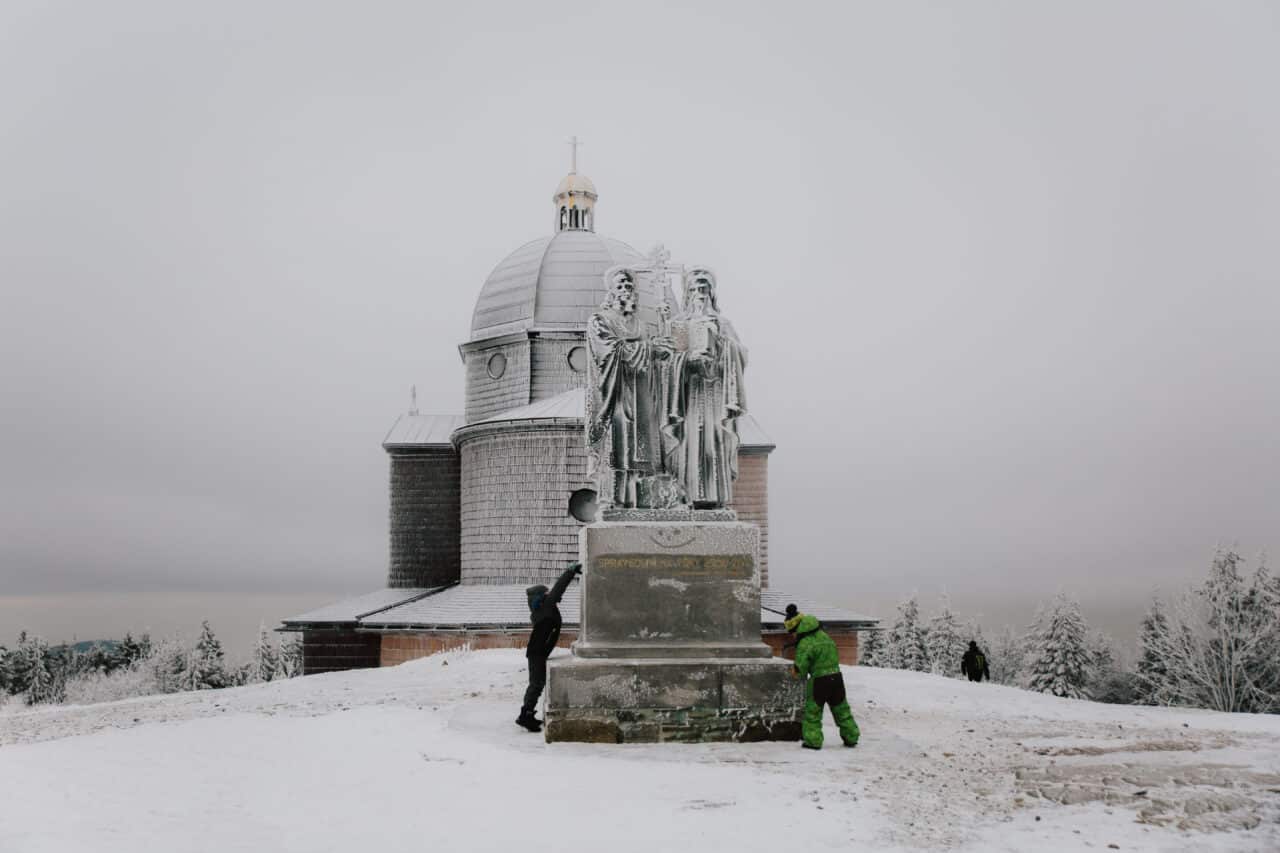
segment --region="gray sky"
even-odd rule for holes
[[[580,168],[599,186],[598,230],[643,250],[661,239],[677,259],[717,269],[723,308],[751,348],[750,403],[779,446],[771,461],[773,583],[887,617],[898,598],[919,590],[926,612],[945,589],[963,614],[1019,623],[1060,587],[1081,597],[1088,617],[1123,636],[1153,586],[1171,589],[1202,573],[1217,540],[1237,540],[1246,554],[1280,546],[1280,240],[1280,7],[1267,3],[726,4],[664,10],[655,5],[351,3],[5,2],[0,19],[0,643],[23,627],[57,636],[191,628],[203,613],[236,630],[384,582],[388,467],[379,443],[417,383],[423,411],[460,412],[462,371],[457,352],[484,276],[515,246],[551,231],[553,189],[567,167],[567,135],[585,139]]]

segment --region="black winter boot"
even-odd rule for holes
[[[542,728],[542,721],[536,718],[536,716],[531,712],[522,711],[516,720],[516,724],[526,729],[531,732],[540,732]]]

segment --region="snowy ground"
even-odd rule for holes
[[[0,714],[0,852],[145,851],[532,850],[688,851],[834,849],[1093,850],[1280,850],[1280,718],[1101,705],[906,672],[858,668],[845,671],[863,740],[856,750],[843,749],[828,720],[828,748],[815,754],[794,744],[619,746],[548,744],[512,724],[524,679],[524,659],[514,650],[440,655],[388,669],[334,674],[227,690]]]

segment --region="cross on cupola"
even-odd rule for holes
[[[590,179],[577,173],[578,149],[581,143],[576,135],[567,140],[571,154],[570,171],[561,181],[553,198],[556,210],[556,231],[594,231],[594,207],[597,197],[594,185]]]

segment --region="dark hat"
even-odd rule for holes
[[[794,618],[798,613],[797,604],[791,603],[785,607],[785,615],[787,619]]]
[[[530,610],[533,611],[537,610],[546,594],[550,590],[544,585],[539,584],[531,586],[526,589],[526,593]]]

